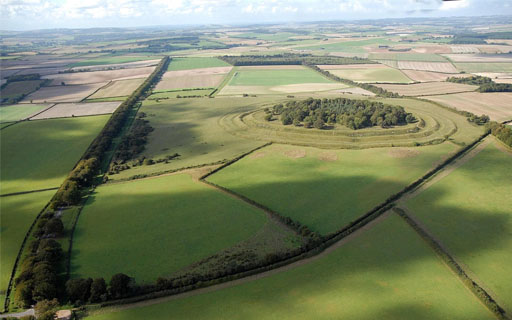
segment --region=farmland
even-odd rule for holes
[[[158,276],[167,276],[190,264],[246,239],[262,228],[266,221],[264,213],[244,203],[195,181],[187,174],[181,174],[99,187],[82,212],[75,236],[75,252],[72,259],[72,271],[75,276],[110,278],[116,272],[125,272],[140,282],[154,282]],[[135,233],[144,237],[132,237]],[[149,228],[152,233],[144,233]]]
[[[499,121],[503,121],[512,119],[512,110],[511,106],[512,100],[512,93],[484,93],[473,92],[469,93],[461,93],[452,95],[432,96],[425,97],[426,99],[441,103],[450,107],[460,110],[468,111],[479,115],[484,114],[489,115],[494,120]]]
[[[53,102],[78,102],[93,94],[95,92],[106,85],[108,83],[96,83],[94,84],[54,86],[44,87],[33,93],[27,96],[22,102],[40,103]]]
[[[100,65],[117,64],[127,63],[141,61],[149,60],[153,60],[158,57],[153,56],[149,56],[121,55],[110,55],[112,56],[106,55],[108,56],[102,56],[100,57],[73,63],[67,66],[71,68],[75,67],[94,66]]]
[[[379,148],[360,150],[336,150],[329,151],[313,148],[279,145],[273,145],[262,150],[209,177],[208,180],[262,203],[283,215],[288,216],[305,224],[314,230],[323,234],[328,234],[340,229],[419,177],[447,154],[455,151],[454,146],[447,144],[417,148]],[[322,211],[316,210],[319,203],[322,203]],[[301,194],[300,200],[295,196]]]
[[[354,237],[330,253],[311,262],[264,278],[222,289],[157,304],[93,315],[87,318],[91,320],[143,319],[149,317],[156,319],[273,319],[330,319],[335,318],[382,319],[474,319],[494,319],[463,286],[417,235],[395,216],[391,216]],[[407,311],[404,315],[404,304]]]
[[[409,61],[398,61],[396,66],[400,69],[411,70],[428,71],[432,72],[449,73],[457,73],[458,71],[451,63],[445,62],[431,62]]]
[[[6,194],[18,192],[58,187],[62,181],[106,122],[109,116],[96,116],[94,117],[84,117],[72,119],[62,119],[22,122],[2,130],[1,161],[0,165],[1,194]]]
[[[456,63],[455,65],[459,70],[464,71],[469,73],[488,72],[512,72],[512,63]]]
[[[512,278],[507,266],[512,263],[510,253],[512,246],[512,239],[511,235],[512,225],[510,186],[512,158],[510,151],[504,151],[496,147],[494,141],[473,158],[411,200],[406,203],[413,215],[419,219],[431,233],[445,244],[448,250],[464,263],[480,280],[496,294],[496,299],[501,302],[507,311],[512,310]],[[466,196],[471,193],[471,197]]]
[[[372,60],[385,60],[408,61],[414,61],[435,62],[446,62],[446,59],[442,56],[436,54],[428,53],[371,53],[368,58]]]
[[[45,191],[36,193],[21,195],[5,197],[0,201],[0,217],[2,222],[1,237],[0,272],[0,285],[2,289],[0,292],[0,303],[4,300],[4,291],[7,287],[10,276],[20,247],[24,237],[35,217],[41,211],[52,196],[54,191]]]
[[[86,116],[108,114],[114,112],[120,103],[118,102],[98,102],[94,103],[59,103],[31,118],[31,120],[49,119],[56,118],[81,117]]]
[[[466,77],[471,75],[465,74],[460,74],[456,73],[452,74],[433,72],[429,71],[411,70],[402,70],[403,75],[404,74],[411,79],[415,81],[422,82],[445,81],[447,78],[452,77]]]
[[[341,78],[347,79],[358,82],[369,83],[373,83],[377,82],[382,83],[409,83],[412,81],[400,71],[381,64],[371,64],[367,65],[351,65],[343,66],[345,65],[318,66]]]
[[[87,99],[98,99],[114,97],[120,97],[129,95],[143,83],[144,78],[137,78],[139,79],[134,79],[113,81],[99,90]]]
[[[2,90],[2,99],[6,99],[15,98],[20,96],[25,95],[37,90],[43,82],[43,80],[33,80],[29,81],[19,81],[8,83]]]
[[[217,87],[222,81],[232,68],[230,67],[214,67],[210,68],[173,71],[168,71],[164,74],[162,80],[157,85],[155,89],[157,91],[166,91],[179,89],[196,88],[208,88]]]
[[[2,123],[9,122],[13,122],[21,120],[31,116],[51,106],[49,105],[12,105],[0,107],[0,122]]]
[[[477,89],[479,86],[468,85],[456,83],[446,82],[432,82],[430,83],[421,83],[405,85],[379,84],[379,87],[392,92],[395,92],[401,95],[408,96],[422,96],[438,94],[448,94],[452,93],[473,91]]]
[[[67,85],[73,85],[97,83],[102,83],[117,80],[121,80],[137,78],[146,78],[154,69],[154,67],[143,67],[141,68],[122,69],[114,70],[86,72],[79,72],[65,73],[45,76],[46,79],[51,79],[53,85],[59,85],[63,82]]]
[[[210,68],[215,67],[229,67],[230,65],[220,59],[207,57],[178,57],[173,59],[168,68],[169,71],[174,71],[194,69]]]

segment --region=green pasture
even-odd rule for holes
[[[322,44],[309,46],[298,47],[294,49],[305,50],[323,50],[329,52],[336,52],[359,53],[367,53],[363,46],[391,45],[396,43],[383,38],[378,38],[376,39],[354,40],[331,43]]]
[[[23,94],[28,94],[36,90],[41,84],[45,80],[30,80],[26,81],[17,81],[9,83],[3,88],[1,90],[1,98],[4,99],[14,98],[19,96]]]
[[[468,73],[491,72],[512,72],[512,63],[491,63],[474,62],[470,63],[454,63],[455,67],[459,70],[464,71]]]
[[[182,70],[195,69],[215,67],[220,67],[231,66],[231,65],[219,59],[212,57],[180,57],[176,58],[172,58],[171,62],[168,67],[168,71],[177,71]]]
[[[209,181],[227,188],[265,205],[283,215],[299,221],[324,235],[337,231],[362,215],[420,177],[444,157],[457,150],[453,145],[446,143],[440,145],[410,148],[376,148],[360,150],[325,150],[313,148],[281,145],[273,145],[264,149],[256,156],[248,156],[209,177]]]
[[[115,64],[127,63],[132,62],[150,60],[159,59],[159,56],[143,56],[121,55],[104,55],[106,56],[101,56],[97,58],[90,59],[84,60],[77,62],[68,65],[69,68],[75,67],[90,66],[100,65]]]
[[[110,278],[113,274],[121,272],[133,277],[139,282],[153,282],[160,276],[167,276],[190,264],[247,239],[263,227],[267,220],[264,213],[245,203],[192,179],[187,173],[144,180],[107,185],[98,188],[88,202],[82,212],[75,232],[72,259],[72,274],[76,277],[101,277]]]
[[[413,81],[404,74],[399,70],[392,68],[349,68],[345,69],[327,70],[332,74],[336,75],[336,76],[358,82],[369,83],[375,82],[398,83],[410,83]]]
[[[422,320],[453,319],[475,320],[494,319],[493,315],[472,295],[416,233],[398,217],[393,215],[366,230],[335,250],[313,261],[270,276],[230,287],[151,305],[119,310],[114,309],[100,310],[86,320],[191,319],[242,319],[246,320],[267,319],[310,319],[407,320],[411,319]]]
[[[431,53],[403,53],[397,52],[399,53],[370,53],[368,58],[371,60],[384,60],[407,61],[415,61],[436,62],[447,62],[447,59],[440,55]]]
[[[512,314],[512,274],[509,269],[512,262],[512,195],[511,183],[512,179],[512,153],[499,150],[495,145],[490,145],[463,165],[407,203],[412,215],[416,216],[433,235],[443,243],[449,251],[475,275],[478,282],[491,291],[497,299],[508,312]]]
[[[310,69],[302,68],[304,69],[277,69],[273,70],[257,69],[240,69],[235,72],[228,85],[233,86],[272,86],[307,83],[333,83],[333,81],[324,77],[320,74]]]
[[[45,109],[50,106],[46,105],[21,104],[20,104],[12,105],[0,107],[0,122],[13,122],[21,120],[26,118]]]
[[[0,296],[0,302],[3,303],[10,276],[21,245],[27,231],[37,215],[49,201],[56,191],[46,191],[13,196],[2,197],[0,201]]]
[[[231,159],[237,156],[264,144],[264,142],[249,140],[232,135],[223,129],[218,123],[219,119],[226,114],[233,113],[239,113],[261,107],[262,104],[273,102],[276,99],[260,98],[217,98],[213,99],[199,98],[190,98],[188,99],[171,99],[158,101],[152,100],[146,100],[139,112],[146,112],[146,118],[154,129],[150,134],[144,152],[140,155],[157,160],[178,153],[180,157],[167,163],[160,163],[148,166],[137,166],[114,175],[109,175],[109,179],[121,179],[141,174],[148,174]]]
[[[100,116],[84,117],[30,121],[25,121],[1,130],[0,179],[0,193],[4,194],[49,188],[58,187],[92,141],[103,127],[110,115]]]

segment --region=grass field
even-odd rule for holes
[[[427,83],[418,83],[405,85],[385,84],[379,84],[378,86],[388,91],[397,93],[401,95],[410,96],[421,96],[441,94],[446,94],[472,91],[476,90],[479,86],[470,85],[448,82],[431,82]]]
[[[368,65],[364,65],[364,67],[358,68],[351,65],[343,66],[344,65],[336,66],[329,66],[323,65],[319,67],[341,78],[343,78],[358,82],[367,83],[377,82],[384,83],[408,83],[413,82],[399,70],[380,64],[370,64]]]
[[[172,58],[172,60],[168,67],[168,71],[175,71],[191,69],[195,69],[217,67],[229,67],[229,64],[219,59],[211,57],[185,57],[181,58]]]
[[[81,215],[75,232],[72,262],[72,272],[74,276],[110,278],[115,273],[122,272],[134,277],[139,282],[153,282],[160,276],[167,276],[190,264],[247,239],[264,226],[267,219],[263,212],[257,209],[192,179],[188,174],[180,174],[99,187],[86,205]]]
[[[13,122],[18,121],[24,119],[45,109],[49,107],[49,105],[28,105],[25,104],[21,105],[13,105],[0,107],[0,123],[9,122]]]
[[[44,80],[31,80],[29,81],[17,81],[9,83],[3,88],[1,90],[1,98],[4,99],[14,98],[24,94],[27,94],[36,90],[41,84]]]
[[[455,255],[483,284],[485,288],[489,288],[497,299],[508,312],[512,313],[512,276],[510,272],[512,244],[512,199],[511,195],[512,165],[512,153],[503,151],[491,144],[473,158],[407,203],[413,215],[417,217],[432,234],[444,244],[449,252]]]
[[[99,90],[88,98],[91,99],[98,99],[124,96],[128,96],[140,86],[144,82],[145,78],[140,78],[136,79],[133,79],[114,81]]]
[[[0,303],[3,303],[10,276],[19,250],[25,235],[34,219],[52,197],[55,191],[40,192],[22,195],[3,197],[0,202],[0,257]]]
[[[458,70],[464,71],[469,73],[486,72],[512,72],[512,63],[454,63]]]
[[[314,261],[296,268],[236,286],[153,305],[90,316],[87,320],[192,319],[348,319],[368,320],[372,319],[395,320],[415,319],[419,320],[436,319],[479,320],[494,318],[436,256],[430,248],[398,217],[391,215],[328,254]]]
[[[208,180],[232,190],[269,207],[281,214],[297,220],[325,235],[340,229],[424,174],[436,163],[457,149],[452,145],[446,143],[441,145],[411,148],[377,148],[361,150],[335,150],[330,151],[312,148],[278,145],[273,145],[264,149],[253,156],[249,156],[209,177]]]
[[[263,144],[261,141],[253,141],[231,135],[218,125],[219,119],[225,114],[243,112],[275,100],[260,98],[223,98],[207,99],[201,98],[191,99],[175,99],[163,100],[159,102],[146,100],[139,111],[147,113],[146,118],[155,129],[150,135],[146,148],[142,155],[154,159],[163,158],[168,155],[180,154],[179,160],[171,160],[168,164],[162,163],[149,166],[139,166],[108,177],[114,179],[125,178],[138,174],[143,174],[170,170],[195,165],[205,164],[232,158]]]
[[[241,69],[237,70],[227,85],[231,86],[274,86],[294,84],[313,83],[331,83],[334,82],[324,77],[320,74],[312,70],[301,67],[296,69],[277,69],[272,70],[266,69]]]
[[[436,54],[430,53],[371,53],[368,58],[372,60],[386,60],[409,61],[414,61],[435,62],[445,62],[448,60],[442,56]]]
[[[0,181],[1,181],[0,193],[4,194],[55,187],[59,187],[61,182],[69,172],[104,125],[109,116],[96,116],[92,117],[83,117],[71,119],[57,119],[22,122],[13,126],[3,129],[1,133]]]
[[[141,61],[149,60],[153,60],[159,57],[153,56],[140,56],[124,55],[126,56],[120,55],[110,55],[106,56],[102,56],[97,58],[79,61],[68,65],[69,68],[77,67],[90,66],[100,65],[115,64],[127,63]]]
[[[431,100],[448,106],[460,110],[468,111],[478,115],[487,114],[492,120],[499,121],[503,121],[512,119],[512,93],[508,92],[488,93],[468,92],[466,93],[461,93],[448,95],[430,96],[424,98],[430,100]]]

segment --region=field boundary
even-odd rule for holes
[[[52,187],[50,188],[40,189],[34,190],[24,191],[12,193],[6,194],[1,194],[0,197],[4,197],[21,195],[26,194],[46,191],[55,190],[59,189],[59,187]]]
[[[209,97],[214,97],[219,93],[220,93],[223,88],[230,82],[236,72],[238,72],[238,68],[235,66],[233,66],[233,67],[230,71],[225,77],[224,79],[210,95]]]
[[[490,295],[490,294],[471,278],[453,256],[448,253],[434,236],[421,226],[419,224],[415,219],[402,208],[394,207],[393,211],[399,215],[411,227],[417,232],[420,236],[435,252],[440,258],[458,277],[461,281],[475,296],[482,304],[500,320],[505,320],[509,319],[505,311]]]

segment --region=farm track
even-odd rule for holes
[[[378,211],[382,211],[387,207],[397,205],[401,205],[402,199],[408,199],[409,194],[418,194],[417,190],[425,190],[421,187],[425,184],[431,185],[441,179],[476,155],[486,147],[491,141],[486,135],[476,140],[467,150],[455,156],[442,167],[436,168],[429,178],[421,182],[419,186],[398,196],[395,200],[387,201],[380,205],[380,209],[372,214],[367,214],[369,218],[366,223],[361,221],[352,224],[346,228],[350,227],[355,228],[353,232],[333,242],[323,249],[312,255],[280,266],[270,270],[217,284],[202,288],[193,289],[180,293],[167,296],[144,300],[132,303],[120,304],[107,307],[95,311],[91,311],[91,315],[107,312],[151,305],[211,292],[263,278],[298,267],[317,260],[327,255],[344,244],[352,239],[359,234],[377,223],[389,215],[389,209],[385,210],[382,214],[378,214]],[[204,180],[209,176],[234,163],[244,157],[230,161],[207,174],[200,179],[203,182],[221,190],[249,204],[254,205],[254,201],[247,199],[229,190]],[[262,210],[267,207],[260,204]],[[410,185],[403,189],[407,191]],[[450,172],[444,173],[445,169]]]

